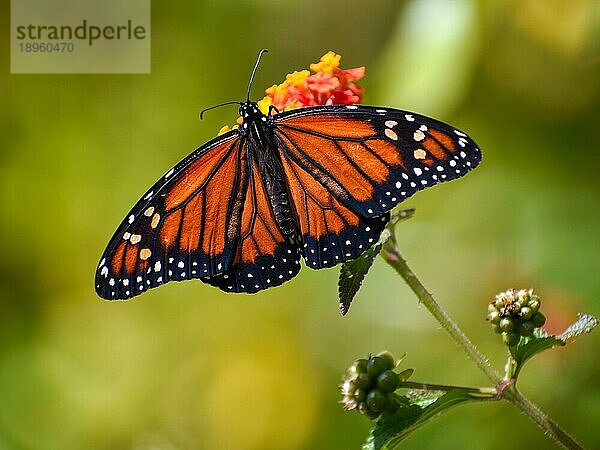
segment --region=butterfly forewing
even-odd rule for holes
[[[132,297],[148,289],[170,281],[213,276],[224,271],[228,268],[236,250],[243,202],[247,185],[246,155],[242,150],[243,145],[237,133],[231,133],[202,146],[172,169],[153,186],[135,206],[120,226],[106,249],[96,273],[96,291],[102,297],[108,299],[123,299]]]
[[[356,213],[370,217],[380,216],[417,191],[436,184],[463,176],[481,161],[481,153],[475,142],[462,132],[434,119],[401,110],[354,105],[342,106],[310,107],[282,113],[275,116],[275,124],[282,141],[289,143],[284,152],[284,158],[292,159],[310,173],[338,200]]]

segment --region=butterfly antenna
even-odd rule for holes
[[[203,114],[207,111],[224,106],[232,104],[236,104],[241,105],[241,102],[235,101],[230,101],[228,102],[227,102],[212,106],[208,108],[206,108],[201,111],[200,110],[199,117],[201,121],[203,117]]]
[[[259,64],[264,53],[268,52],[268,50],[266,49],[262,49],[259,53],[255,65],[251,74],[247,92],[247,102],[251,101],[250,100],[250,92],[251,88],[257,68],[258,68]]]

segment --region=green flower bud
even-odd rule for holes
[[[506,332],[502,332],[502,338],[505,345],[509,346],[513,346],[517,345],[520,340],[520,336],[518,332],[514,331],[510,331]]]
[[[392,354],[388,351],[383,351],[379,353],[378,352],[377,356],[384,359],[386,363],[386,369],[390,369],[390,370],[394,368],[396,364],[395,360]]]
[[[529,308],[531,308],[533,312],[534,313],[538,312],[540,305],[541,304],[538,298],[533,298],[535,299],[531,299],[528,304]]]
[[[532,335],[535,328],[536,328],[534,324],[530,321],[525,321],[520,324],[519,327],[518,331],[521,336],[528,337]]]
[[[515,328],[515,324],[511,318],[505,317],[499,321],[499,326],[501,330],[507,332],[512,330]]]
[[[491,322],[494,326],[495,325],[499,324],[501,317],[500,313],[496,310],[493,310],[495,311],[489,313],[487,317],[487,320]]]
[[[372,411],[377,412],[381,412],[385,410],[388,406],[389,400],[387,396],[383,392],[378,389],[374,389],[368,393],[366,403],[367,401],[368,408]]]
[[[375,378],[384,371],[388,369],[389,361],[388,359],[380,356],[374,356],[368,359],[367,366],[367,373],[371,378]]]
[[[366,373],[367,371],[367,360],[363,358],[359,359],[357,359],[350,368],[348,372],[356,374],[361,373]]]
[[[540,312],[536,312],[531,318],[531,322],[534,326],[535,328],[539,328],[545,324],[546,320],[545,316]]]
[[[521,302],[517,301],[512,304],[512,308],[511,308],[513,312],[519,312],[523,305]]]
[[[533,311],[530,307],[526,306],[525,306],[521,308],[520,313],[520,317],[524,320],[529,320],[532,316],[533,315]]]
[[[531,289],[522,289],[518,290],[510,289],[506,291],[498,294],[488,307],[488,314],[487,318],[490,322],[494,331],[501,334],[504,342],[509,346],[516,345],[519,336],[527,337],[532,335],[534,329],[543,325],[545,321],[544,315],[538,316],[540,304],[539,296],[538,298]]]
[[[355,389],[367,389],[371,384],[371,379],[367,373],[360,373],[355,375],[350,379],[352,384]]]
[[[406,399],[393,393],[399,386],[401,380],[407,380],[412,374],[414,369],[407,369],[398,374],[393,371],[396,365],[395,361],[391,353],[384,351],[375,356],[371,356],[367,359],[357,359],[347,371],[340,388],[343,398],[341,403],[347,411],[354,409],[373,420],[379,417],[382,413],[393,414],[400,407],[409,405],[402,402]]]
[[[373,420],[377,419],[380,415],[382,413],[374,411],[367,409],[365,413],[365,414],[369,419]]]
[[[381,391],[385,393],[389,393],[393,392],[398,388],[399,382],[399,376],[394,372],[390,370],[386,370],[378,376],[377,381],[377,388],[381,390]]]

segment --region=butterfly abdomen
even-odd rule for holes
[[[291,236],[295,234],[297,227],[289,195],[283,167],[277,152],[277,148],[273,142],[272,133],[269,133],[269,129],[265,127],[263,140],[267,145],[256,151],[255,154],[260,175],[264,183],[275,219],[282,233],[287,236]]]

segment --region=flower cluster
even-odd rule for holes
[[[310,65],[310,70],[295,71],[287,75],[283,83],[274,85],[265,90],[266,96],[257,102],[260,109],[265,115],[269,114],[270,106],[275,107],[279,112],[308,106],[341,104],[345,105],[359,103],[362,98],[363,90],[356,82],[365,76],[365,67],[346,69],[339,68],[342,56],[330,51],[321,57],[319,62]],[[219,135],[231,130],[228,126],[224,126],[219,132]]]
[[[399,407],[399,397],[394,394],[402,381],[412,374],[412,370],[406,371],[399,374],[392,370],[397,366],[394,357],[387,351],[365,359],[359,359],[349,368],[341,386],[341,392],[343,396],[342,403],[347,410],[357,410],[371,419],[375,419],[382,414],[393,414]]]
[[[504,343],[509,346],[514,346],[519,342],[521,337],[527,337],[532,335],[534,330],[544,325],[546,318],[539,310],[540,306],[540,299],[531,289],[527,290],[523,289],[519,290],[510,289],[497,295],[488,308],[488,313],[487,320],[490,321],[495,332],[502,335]]]
[[[330,51],[321,57],[319,62],[310,65],[310,70],[297,71],[287,75],[285,81],[278,85],[274,85],[266,90],[266,96],[258,102],[259,107],[263,113],[268,114],[268,110],[271,105],[281,111],[316,105],[351,104],[359,103],[362,98],[362,89],[356,82],[365,76],[365,67],[361,67],[349,69],[341,69],[339,65],[342,56]]]

